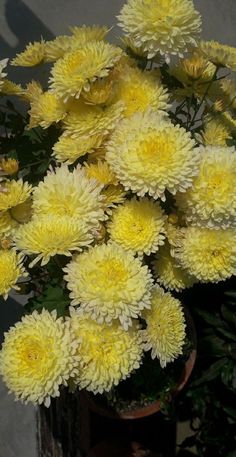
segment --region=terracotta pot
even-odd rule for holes
[[[96,401],[96,397],[92,396],[86,391],[82,391],[81,393],[85,398],[87,402],[89,409],[100,415],[114,419],[134,419],[143,418],[151,415],[160,411],[161,407],[161,403],[159,399],[155,401],[146,406],[132,410],[127,411],[117,412],[110,410],[102,406]],[[193,369],[195,364],[197,351],[196,350],[196,332],[194,324],[192,318],[187,309],[185,309],[185,315],[187,326],[188,332],[191,338],[194,348],[191,352],[188,359],[185,364],[185,366],[178,384],[175,390],[172,394],[172,398],[176,396],[184,387],[188,381]]]

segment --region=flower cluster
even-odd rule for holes
[[[31,43],[12,60],[11,65],[27,67],[46,63],[51,67],[47,89],[43,88],[39,81],[32,81],[23,88],[6,79],[7,60],[0,61],[0,96],[15,95],[28,105],[27,136],[34,135],[33,149],[27,165],[19,147],[14,156],[7,155],[0,158],[0,293],[5,300],[12,289],[21,290],[22,283],[32,284],[31,312],[6,333],[0,356],[0,372],[10,391],[23,401],[49,405],[50,398],[60,395],[60,386],[71,385],[97,393],[108,392],[138,369],[145,356],[157,359],[163,368],[183,354],[186,340],[186,323],[180,295],[176,298],[172,295],[198,283],[217,282],[227,279],[236,273],[236,155],[235,82],[221,77],[222,66],[235,71],[235,49],[215,42],[198,42],[201,26],[200,14],[196,11],[192,0],[127,0],[118,17],[119,23],[125,34],[120,45],[110,44],[106,38],[108,27],[72,27],[69,34],[50,40]],[[39,137],[40,151],[34,150]]]

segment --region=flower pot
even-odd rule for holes
[[[143,418],[151,415],[160,411],[161,409],[161,400],[159,399],[145,406],[131,410],[117,412],[114,410],[106,408],[106,406],[101,405],[101,403],[96,401],[96,396],[92,395],[88,392],[84,390],[85,391],[80,392],[85,399],[88,405],[88,408],[94,412],[103,416],[108,417],[112,419],[122,419],[127,420]],[[174,398],[185,386],[191,374],[195,364],[197,351],[196,350],[196,332],[193,320],[187,309],[185,309],[185,315],[187,326],[187,331],[192,343],[193,348],[190,353],[188,358],[185,363],[184,368],[181,375],[176,387],[171,394],[171,398]]]

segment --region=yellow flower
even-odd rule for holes
[[[103,41],[93,41],[85,44],[82,48],[65,54],[65,56],[57,61],[51,71],[51,77],[49,81],[51,84],[51,90],[54,91],[57,96],[62,98],[66,101],[70,97],[74,97],[79,98],[82,90],[89,90],[90,84],[98,78],[108,76],[110,70],[123,54],[121,49]]]
[[[37,101],[41,96],[43,94],[43,90],[41,84],[37,81],[32,80],[31,82],[27,84],[26,88],[23,95],[24,99],[30,102],[30,103],[37,102]]]
[[[52,62],[57,60],[65,55],[69,51],[83,47],[87,43],[94,40],[98,41],[103,39],[109,30],[107,27],[103,27],[93,26],[91,27],[84,26],[80,27],[70,27],[71,31],[73,34],[69,36],[67,35],[57,36],[54,40],[46,41],[45,44],[45,62]]]
[[[223,109],[228,108],[236,109],[236,82],[234,81],[235,80],[223,78],[225,79],[221,80],[221,88],[223,92],[222,95],[222,99]]]
[[[7,77],[7,73],[3,72],[4,68],[7,66],[8,62],[9,59],[7,58],[0,61],[0,92],[4,83],[4,79],[6,75]]]
[[[105,138],[116,126],[122,117],[123,107],[123,103],[117,103],[104,107],[98,106],[86,105],[85,103],[79,102],[68,114],[64,120],[64,124],[67,134],[74,138],[78,138],[82,136],[100,135]]]
[[[200,155],[201,159],[200,164],[199,174],[193,181],[193,186],[183,194],[177,194],[177,203],[180,209],[184,212],[186,220],[194,225],[219,228],[228,227],[236,224],[235,220],[236,214],[236,192],[235,188],[236,176],[236,152],[234,148],[220,147],[212,147],[208,146],[202,150]]]
[[[102,141],[102,137],[98,135],[86,136],[81,136],[75,139],[66,132],[64,132],[59,138],[59,140],[54,144],[53,149],[53,154],[58,162],[65,162],[68,164],[73,164],[79,157],[83,156],[88,153],[89,154],[99,147]]]
[[[171,255],[170,250],[170,245],[166,244],[160,248],[153,263],[154,271],[157,281],[159,284],[169,290],[181,291],[186,288],[190,287],[197,281],[180,267],[176,261]]]
[[[215,65],[220,66],[227,67],[232,70],[236,70],[236,48],[221,44],[215,41],[201,41],[199,44],[199,48],[205,57]]]
[[[179,81],[180,81],[183,87],[174,90],[173,95],[177,100],[181,100],[186,97],[194,96],[201,100],[205,96],[210,99],[214,99],[222,93],[221,87],[219,82],[217,81],[212,82],[206,94],[207,87],[212,80],[215,73],[216,67],[210,62],[202,56],[200,55],[199,51],[192,54],[189,58],[185,59],[179,59],[181,60],[170,68],[169,73],[173,76]]]
[[[215,117],[208,119],[206,119],[204,126],[204,132],[203,130],[202,135],[203,141],[205,146],[219,146],[226,147],[227,145],[227,140],[231,139],[230,129],[227,126],[222,120],[222,116],[215,116]]]
[[[10,211],[0,211],[0,239],[3,238],[8,235],[17,224],[16,223],[12,218],[9,212]]]
[[[181,127],[172,125],[168,119],[161,115],[148,110],[146,113],[136,113],[131,118],[122,120],[113,133],[107,146],[107,150],[106,159],[115,173],[121,184],[123,184],[126,190],[130,189],[138,195],[143,197],[146,193],[155,198],[165,199],[165,189],[174,194],[179,190],[183,193],[187,188],[191,186],[193,177],[197,174],[198,168],[198,153],[194,148],[195,144],[188,133]]]
[[[59,255],[71,256],[71,251],[81,251],[83,247],[87,246],[93,241],[93,237],[88,228],[82,221],[80,222],[66,215],[62,216],[54,216],[50,215],[39,218],[34,218],[29,222],[20,226],[14,235],[15,244],[17,249],[28,255],[36,255],[35,259],[31,262],[30,267],[33,267],[37,262],[41,260],[41,266],[47,264],[52,256]]]
[[[109,76],[105,78],[98,79],[90,85],[90,87],[89,91],[83,91],[82,94],[83,97],[85,102],[94,105],[101,104],[105,104],[108,100],[111,94],[114,82]]]
[[[100,147],[99,147],[88,155],[87,160],[88,163],[96,163],[99,161],[103,161],[105,160],[106,150],[105,139],[104,141]]]
[[[75,382],[78,383],[80,388],[85,388],[95,394],[110,391],[112,387],[117,385],[122,380],[126,379],[132,371],[139,368],[141,362],[143,347],[140,332],[137,328],[130,328],[127,332],[120,327],[119,323],[115,322],[109,326],[105,324],[100,324],[85,316],[79,316],[77,312],[72,312],[70,322],[72,330],[78,342],[78,347],[77,351],[79,358],[79,375]]]
[[[145,112],[148,108],[152,108],[154,110],[165,110],[169,107],[168,102],[169,95],[160,82],[155,72],[143,72],[137,68],[127,67],[125,69],[118,79],[114,87],[114,94],[112,98],[113,102],[123,101],[125,107],[124,112],[124,117],[130,117],[136,112]]]
[[[5,79],[0,87],[1,87],[1,93],[5,95],[13,95],[22,96],[24,93],[24,91],[20,84],[15,84],[15,83],[9,80]]]
[[[168,61],[171,54],[182,56],[184,52],[196,45],[196,41],[201,31],[201,16],[195,9],[192,0],[127,0],[127,2],[123,7],[118,17],[119,23],[127,36],[131,38],[136,47],[142,47],[147,54],[149,59],[160,53]]]
[[[181,302],[172,296],[169,292],[165,292],[162,288],[157,285],[153,287],[151,301],[151,309],[143,313],[148,327],[143,332],[143,336],[145,343],[144,349],[148,351],[151,349],[151,355],[153,359],[157,357],[159,360],[162,368],[166,367],[167,363],[172,362],[182,353],[185,337],[185,320]]]
[[[17,160],[15,159],[1,159],[0,162],[0,175],[2,171],[5,175],[13,175],[17,173],[19,168],[19,164]]]
[[[116,205],[124,202],[125,200],[126,193],[123,186],[121,185],[112,185],[112,184],[103,189],[101,193],[104,199],[103,203],[105,209],[108,214],[110,214],[112,208],[116,207]]]
[[[68,325],[63,322],[62,318],[57,318],[56,311],[50,313],[44,309],[40,315],[36,310],[30,315],[26,316],[6,333],[2,349],[0,353],[0,371],[7,386],[10,392],[15,394],[16,399],[20,399],[26,404],[29,400],[35,404],[43,404],[50,406],[50,397],[57,397],[60,395],[59,390],[59,385],[67,385],[69,378],[77,375],[77,368],[76,343],[73,338],[72,334],[69,330]]]
[[[50,170],[47,175],[34,190],[33,201],[33,207],[34,213],[38,216],[56,215],[62,217],[66,215],[93,226],[98,224],[98,221],[104,219],[104,213],[102,208],[103,202],[103,198],[100,193],[101,187],[93,180],[89,180],[86,176],[85,170],[77,166],[71,173],[66,165],[61,165],[61,167],[56,168],[55,171]]]
[[[9,181],[4,181],[3,186],[3,188],[0,188],[0,211],[4,209],[4,211],[16,206],[21,203],[22,203],[28,199],[30,195],[31,191],[31,187],[27,182],[23,183],[22,179],[20,179],[16,181],[15,180]]]
[[[63,57],[67,52],[71,51],[71,41],[72,37],[68,35],[60,35],[55,38],[55,39],[47,41],[45,43],[44,50],[45,48],[45,53],[44,57],[46,62],[53,62]]]
[[[141,261],[129,253],[119,246],[112,243],[107,245],[103,244],[92,248],[87,252],[82,253],[70,262],[64,270],[66,274],[65,278],[68,283],[68,287],[71,291],[72,305],[76,305],[80,304],[80,312],[89,316],[100,323],[104,322],[109,323],[118,318],[125,329],[132,325],[132,318],[137,318],[141,313],[143,309],[149,307],[150,291],[152,280],[150,273],[147,266],[142,266]]]
[[[19,278],[23,276],[28,276],[23,266],[23,258],[21,254],[17,254],[14,250],[0,250],[0,293],[4,298],[6,300],[11,289],[13,288],[17,290],[19,288],[16,284]]]
[[[31,102],[31,108],[29,112],[30,117],[29,128],[33,128],[39,125],[40,126],[45,129],[49,127],[53,122],[57,123],[61,120],[66,116],[66,105],[60,100],[52,93],[48,92],[44,92]]]
[[[158,250],[160,245],[164,244],[165,234],[165,216],[158,202],[155,202],[147,198],[144,198],[140,200],[134,198],[127,201],[122,205],[113,211],[111,220],[108,224],[108,231],[112,240],[123,247],[124,249],[132,251],[141,255],[145,254],[149,255]]]
[[[8,211],[3,211],[5,212],[0,212],[0,239],[5,238],[3,237],[7,236],[12,233],[12,230],[17,226],[17,222],[12,218],[10,212]]]
[[[218,282],[226,279],[236,274],[236,229],[216,230],[207,228],[189,227],[185,229],[182,229],[179,233],[178,239],[176,239],[176,246],[173,247],[172,252],[182,267],[184,268],[192,275],[202,282]]]
[[[92,26],[88,26],[82,25],[84,26],[76,26],[70,27],[70,30],[75,37],[83,44],[84,44],[90,41],[95,41],[93,40],[99,41],[103,40],[110,30],[110,28],[106,26],[98,26],[94,25]]]
[[[135,44],[134,40],[129,36],[122,36],[121,38],[122,42],[126,49],[127,48],[128,48],[128,52],[129,54],[131,50],[132,55],[136,57],[136,56],[141,57],[147,57],[147,51],[143,50],[145,49],[145,45],[137,47]]]
[[[100,185],[104,187],[113,184],[113,185],[117,185],[118,183],[117,179],[115,175],[110,168],[107,162],[98,160],[95,164],[91,163],[89,164],[85,163],[84,166],[85,166],[86,176],[90,179],[96,179]]]
[[[45,43],[43,40],[40,42],[29,43],[26,47],[24,51],[16,55],[16,56],[11,62],[12,65],[17,66],[29,67],[37,65],[43,62],[45,53]]]

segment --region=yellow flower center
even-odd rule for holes
[[[103,262],[99,262],[96,266],[96,269],[90,273],[90,278],[93,282],[95,287],[99,289],[109,288],[117,286],[120,287],[127,279],[127,272],[123,264],[115,259],[109,259]],[[99,270],[99,275],[97,274]]]
[[[123,88],[121,96],[121,98],[125,103],[126,107],[125,108],[125,115],[130,116],[134,113],[139,111],[143,112],[147,109],[149,102],[149,98],[147,92],[144,88],[139,87],[135,86],[131,87],[127,84],[127,86]]]
[[[27,372],[30,373],[34,373],[34,376],[40,377],[42,372],[46,373],[49,368],[53,362],[53,353],[52,342],[50,338],[47,338],[44,342],[40,341],[36,338],[28,336],[26,338],[19,340],[18,345],[19,343],[19,372],[23,374]]]
[[[161,133],[157,136],[152,136],[146,139],[141,142],[138,151],[138,155],[140,159],[150,166],[160,167],[163,166],[167,166],[170,162],[174,152],[175,152],[175,146],[173,140],[169,139],[165,133]]]

